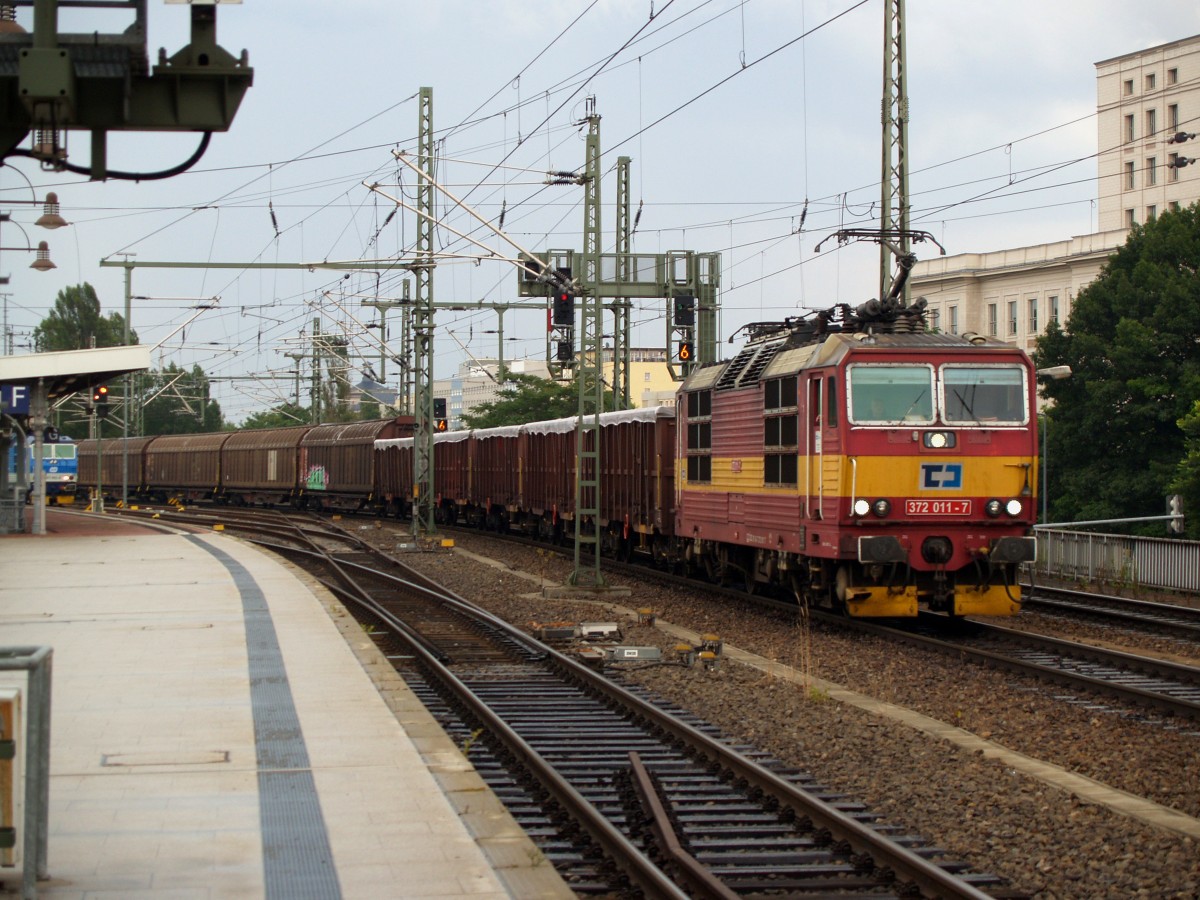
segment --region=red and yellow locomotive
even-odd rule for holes
[[[979,336],[926,333],[923,300],[911,306],[874,301],[854,309],[844,305],[812,317],[749,327],[750,341],[733,360],[694,371],[678,392],[675,542],[688,559],[721,580],[786,584],[800,601],[840,608],[855,616],[914,616],[921,606],[958,615],[1012,615],[1020,608],[1017,566],[1035,558],[1034,520],[1037,447],[1034,371],[1029,356],[1011,345]]]

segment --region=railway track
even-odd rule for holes
[[[931,651],[1002,668],[1065,687],[1084,696],[1100,695],[1188,720],[1200,720],[1200,668],[968,620],[953,620],[940,614],[923,614],[917,627],[848,618],[821,610],[809,611],[813,620],[916,645]],[[1173,623],[1200,622],[1200,610],[1112,598],[1099,598],[1110,603],[1098,615],[1123,621],[1149,622],[1174,634]],[[635,578],[694,588],[697,582],[637,564],[605,561],[606,569]],[[705,588],[776,612],[794,610],[794,603],[706,584]],[[1072,592],[1071,607],[1082,615],[1093,616],[1089,595]]]
[[[1200,609],[1171,604],[1096,594],[1059,588],[1023,585],[1029,591],[1022,605],[1026,608],[1055,613],[1062,613],[1089,619],[1099,619],[1119,624],[1133,626],[1193,641],[1200,641]]]
[[[707,723],[628,688],[436,586],[375,551],[357,537],[320,523],[292,524],[294,517],[267,516],[265,534],[254,534],[262,517],[222,512],[182,515],[183,520],[206,523],[214,519],[304,566],[361,615],[387,655],[580,895],[631,893],[655,897],[799,896],[838,893],[860,896],[988,897],[1004,894],[1004,885],[992,876],[969,872],[914,836],[895,833],[867,809],[747,746],[731,746]]]
[[[1200,720],[1200,668],[978,622],[960,621],[948,627],[945,616],[924,613],[918,623],[893,626],[854,620],[850,627],[945,654],[1053,682],[1085,695],[1100,695],[1189,720]]]

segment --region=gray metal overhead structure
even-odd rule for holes
[[[0,381],[4,408],[0,413],[16,422],[22,419],[27,422],[26,433],[32,431],[35,437],[34,458],[41,460],[43,448],[43,431],[47,424],[50,402],[73,393],[113,381],[131,372],[148,370],[151,362],[151,346],[132,346],[35,354],[26,356],[0,358]],[[45,534],[45,503],[34,503],[33,534]],[[42,498],[45,492],[45,470],[35,465],[35,496]],[[20,443],[19,456],[23,457],[24,441]]]
[[[199,149],[187,163],[168,173],[153,173],[156,178],[184,170],[202,156],[211,132],[228,130],[254,77],[245,50],[236,58],[216,43],[216,0],[190,2],[190,43],[169,57],[161,49],[157,65],[150,66],[147,50],[147,0],[7,0],[12,7],[33,7],[33,34],[16,25],[0,34],[0,159],[14,153],[32,156],[49,168],[87,173],[95,180],[133,175],[108,171],[105,141],[108,131],[192,131],[205,133]],[[133,22],[121,21],[119,31],[68,34],[58,32],[59,7],[108,12],[113,10],[133,12]],[[62,130],[81,130],[91,132],[91,162],[88,168],[69,164]],[[34,134],[31,150],[16,149],[29,133]]]
[[[885,0],[884,60],[882,110],[883,114],[880,228],[886,234],[896,234],[895,255],[888,241],[880,241],[879,299],[889,295],[893,280],[893,255],[903,258],[910,252],[909,234],[909,201],[907,148],[908,142],[909,106],[906,84],[906,61],[904,27],[904,0]],[[906,283],[901,302],[907,307],[909,292]]]
[[[688,251],[670,251],[666,253],[640,254],[603,253],[599,255],[599,282],[593,288],[597,297],[615,299],[623,303],[637,299],[665,300],[665,313],[669,366],[677,380],[683,380],[696,366],[718,361],[717,345],[718,293],[721,273],[720,254]],[[554,250],[527,254],[536,261],[518,267],[518,296],[523,297],[550,297],[557,288],[555,284],[541,276],[541,272],[562,270],[583,272],[583,254],[577,250]],[[674,297],[684,295],[696,298],[695,321],[692,326],[675,326],[671,310]],[[693,359],[679,360],[680,343],[695,336]]]

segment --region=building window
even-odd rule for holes
[[[1177,201],[1171,201],[1168,206],[1170,211],[1175,212],[1180,211],[1180,203]]]
[[[1168,113],[1168,127],[1173,133],[1179,129],[1179,109],[1178,104],[1172,104],[1167,107]]]
[[[1146,181],[1147,185],[1153,185],[1157,184],[1157,162],[1155,157],[1151,157],[1146,159]]]
[[[1153,72],[1145,76],[1145,90],[1148,92],[1154,90],[1156,85],[1156,76]]]
[[[1133,114],[1129,114],[1125,116],[1125,142],[1131,142],[1135,140],[1135,118]]]
[[[949,328],[951,334],[958,334],[958,310],[956,306],[949,307]]]
[[[1125,171],[1124,186],[1124,190],[1133,190],[1135,187],[1135,162],[1129,161],[1124,164]]]
[[[1169,174],[1168,180],[1171,182],[1177,182],[1179,178],[1178,158],[1178,154],[1173,152],[1169,156],[1168,166]]]
[[[1146,207],[1146,221],[1149,222],[1155,220],[1157,216],[1157,205],[1150,205]]]
[[[1125,228],[1133,228],[1136,224],[1134,216],[1134,209],[1125,209]]]
[[[988,331],[990,336],[997,336],[997,306],[994,302],[988,305]]]
[[[1146,136],[1149,137],[1157,133],[1157,124],[1156,109],[1146,110]]]
[[[1123,92],[1125,96],[1132,96],[1134,88],[1134,83],[1132,79],[1124,80],[1123,87]]]
[[[1016,335],[1018,331],[1018,310],[1016,301],[1008,301],[1008,331],[1009,335]]]
[[[1178,83],[1178,68],[1171,68],[1167,70],[1167,81],[1168,85],[1174,85]]]
[[[651,372],[648,371],[644,373],[644,381],[646,382],[650,382],[651,380]]]
[[[1031,333],[1038,333],[1038,303],[1036,298],[1030,298],[1028,301],[1028,328]]]
[[[1057,325],[1059,321],[1059,299],[1057,295],[1053,295],[1048,298],[1049,312],[1049,321]]]

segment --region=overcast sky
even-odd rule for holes
[[[582,188],[544,185],[545,172],[583,167],[586,97],[593,97],[601,120],[603,250],[613,250],[616,158],[630,155],[633,204],[641,209],[633,250],[721,252],[723,260],[721,340],[744,324],[867,299],[877,294],[877,247],[813,248],[840,226],[877,226],[880,170],[883,0],[340,0],[248,1],[219,7],[217,42],[235,55],[246,49],[255,79],[229,133],[215,134],[206,156],[187,174],[163,181],[90,183],[85,177],[44,172],[29,159],[10,158],[0,172],[0,203],[33,243],[48,239],[57,269],[45,274],[28,269],[32,254],[4,251],[0,273],[11,275],[6,316],[20,346],[66,286],[90,281],[108,313],[124,308],[123,271],[98,265],[129,252],[137,262],[299,262],[409,256],[416,238],[415,218],[383,197],[361,185],[376,182],[388,195],[414,197],[414,177],[391,153],[417,150],[419,88],[432,87],[439,179],[477,210],[529,249],[582,248]],[[1200,6],[1193,0],[966,3],[959,0],[911,0],[906,4],[912,225],[929,230],[950,254],[1061,240],[1096,229],[1095,62],[1200,33]],[[404,273],[142,268],[133,273],[132,323],[143,344],[156,345],[155,364],[202,365],[227,416],[233,420],[291,397],[291,353],[307,350],[315,317],[322,331],[347,335],[355,356],[378,368],[377,315],[362,299],[399,297]],[[508,263],[440,264],[433,279],[435,300],[498,303],[516,300],[516,274]],[[497,355],[494,313],[438,313],[437,376],[450,375],[465,358]],[[197,135],[110,135],[109,167],[142,173],[167,168],[192,155]],[[150,58],[187,44],[187,8],[149,0]],[[543,356],[545,314],[509,312],[504,319],[506,359]],[[31,198],[27,177],[39,197],[54,189],[72,227],[47,233],[32,226],[37,210],[3,203]],[[122,31],[130,15],[62,11],[62,31]],[[637,346],[664,345],[662,306],[648,302],[634,312]],[[72,162],[87,164],[88,136],[72,131],[67,144]],[[475,252],[449,231],[438,231],[438,248]],[[453,228],[466,231],[466,216],[438,200]],[[24,246],[25,234],[5,224],[3,247]],[[492,238],[487,243],[505,256],[512,248]]]

